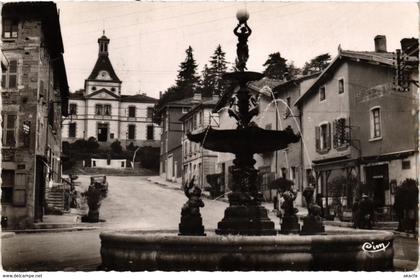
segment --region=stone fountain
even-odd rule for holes
[[[202,132],[187,135],[189,140],[200,143],[207,149],[219,152],[229,152],[235,154],[231,192],[228,196],[229,204],[215,231],[206,230],[205,235],[201,228],[201,221],[196,211],[194,221],[186,220],[185,211],[181,219],[179,235],[177,231],[118,231],[101,233],[101,244],[102,270],[129,270],[134,271],[155,270],[176,271],[199,270],[211,271],[258,270],[365,270],[369,271],[380,270],[391,270],[393,266],[393,234],[389,232],[377,231],[342,230],[325,232],[322,225],[314,213],[317,207],[312,206],[312,214],[305,218],[303,235],[279,235],[274,223],[268,218],[267,211],[261,204],[262,194],[258,190],[257,176],[258,172],[254,167],[253,154],[275,151],[286,148],[289,144],[298,142],[301,138],[289,127],[284,130],[264,130],[251,121],[259,111],[247,87],[248,82],[258,80],[264,76],[260,73],[245,70],[249,55],[247,41],[252,32],[247,23],[249,16],[245,10],[237,13],[239,23],[233,31],[238,38],[237,51],[237,72],[227,73],[224,78],[235,84],[238,90],[232,95],[236,105],[229,108],[229,115],[237,120],[237,128],[230,130],[220,130],[209,127]],[[198,227],[198,232],[183,229],[194,222],[194,230]],[[294,219],[293,232],[297,233],[300,227]],[[200,206],[197,198],[195,204],[196,210]],[[281,232],[286,233],[283,226]]]

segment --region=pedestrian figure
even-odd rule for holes
[[[359,228],[360,226],[360,218],[359,201],[360,200],[356,199],[352,207],[352,212],[353,224],[353,228]]]
[[[374,217],[374,206],[372,200],[365,194],[362,195],[362,199],[360,202],[359,207],[361,227],[360,228],[368,229],[372,229]]]
[[[273,210],[276,211],[278,210],[278,200],[277,193],[273,198]]]

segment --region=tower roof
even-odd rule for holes
[[[98,39],[99,49],[98,58],[92,71],[87,80],[97,80],[97,77],[102,70],[107,71],[109,74],[111,79],[106,81],[117,82],[121,83],[120,79],[117,76],[113,68],[110,60],[108,54],[108,48],[107,46],[110,40],[104,34]],[[103,44],[106,44],[106,47],[103,47]]]

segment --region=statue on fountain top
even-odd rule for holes
[[[244,71],[244,69],[248,69],[246,67],[246,63],[249,57],[249,52],[247,43],[248,39],[252,32],[251,28],[247,25],[246,21],[242,22],[239,22],[237,26],[236,26],[234,30],[234,34],[238,37],[237,51],[237,55],[238,61],[237,67],[239,71]],[[238,31],[239,29],[240,27],[240,32]]]

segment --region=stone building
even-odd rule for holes
[[[150,146],[159,147],[160,128],[152,122],[154,105],[157,100],[144,94],[130,95],[126,95],[122,94],[122,82],[116,74],[109,58],[109,39],[104,35],[98,39],[99,50],[97,60],[91,73],[85,81],[85,86],[83,90],[70,94],[69,107],[69,117],[64,120],[62,135],[64,141],[72,142],[78,139],[87,139],[94,136],[101,145],[108,145],[118,139],[124,147],[132,143],[136,146]]]
[[[37,222],[42,222],[45,206],[45,193],[52,185],[61,183],[61,117],[67,115],[68,97],[68,87],[65,67],[63,57],[64,52],[60,28],[60,24],[56,4],[49,2],[19,2],[3,4],[2,13],[2,51],[8,62],[8,69],[2,72],[2,196],[2,225],[7,228],[18,229],[32,227]]]
[[[207,175],[216,173],[216,169],[217,153],[203,148],[199,143],[191,142],[186,135],[189,132],[196,133],[210,126],[216,129],[219,126],[218,113],[212,113],[212,110],[218,102],[219,98],[217,95],[210,98],[201,98],[200,94],[195,94],[195,100],[200,101],[191,108],[189,112],[183,115],[180,119],[183,125],[182,142],[182,154],[183,176],[183,184],[191,180],[194,175],[197,186],[204,188],[209,186],[206,177]]]
[[[341,207],[350,209],[354,201],[361,192],[369,194],[375,203],[379,215],[390,215],[395,189],[405,178],[418,178],[418,141],[414,131],[418,129],[418,99],[416,86],[412,84],[407,92],[398,91],[393,84],[396,71],[393,54],[386,51],[386,38],[378,35],[375,39],[375,51],[352,51],[339,49],[338,55],[309,88],[296,102],[302,114],[302,125],[303,139],[307,144],[308,156],[303,156],[303,166],[306,172],[304,184],[313,176],[317,185],[317,192],[322,198],[324,206],[328,207],[327,214],[336,215],[341,213],[334,208]],[[418,69],[413,69],[412,77],[418,80]],[[414,56],[410,59],[418,64],[418,58]]]
[[[160,163],[159,172],[161,177],[169,181],[180,182],[182,181],[182,137],[183,136],[182,123],[180,119],[183,115],[187,113],[194,104],[199,101],[192,98],[184,99],[168,102],[156,112],[161,116],[159,121],[161,129]]]

